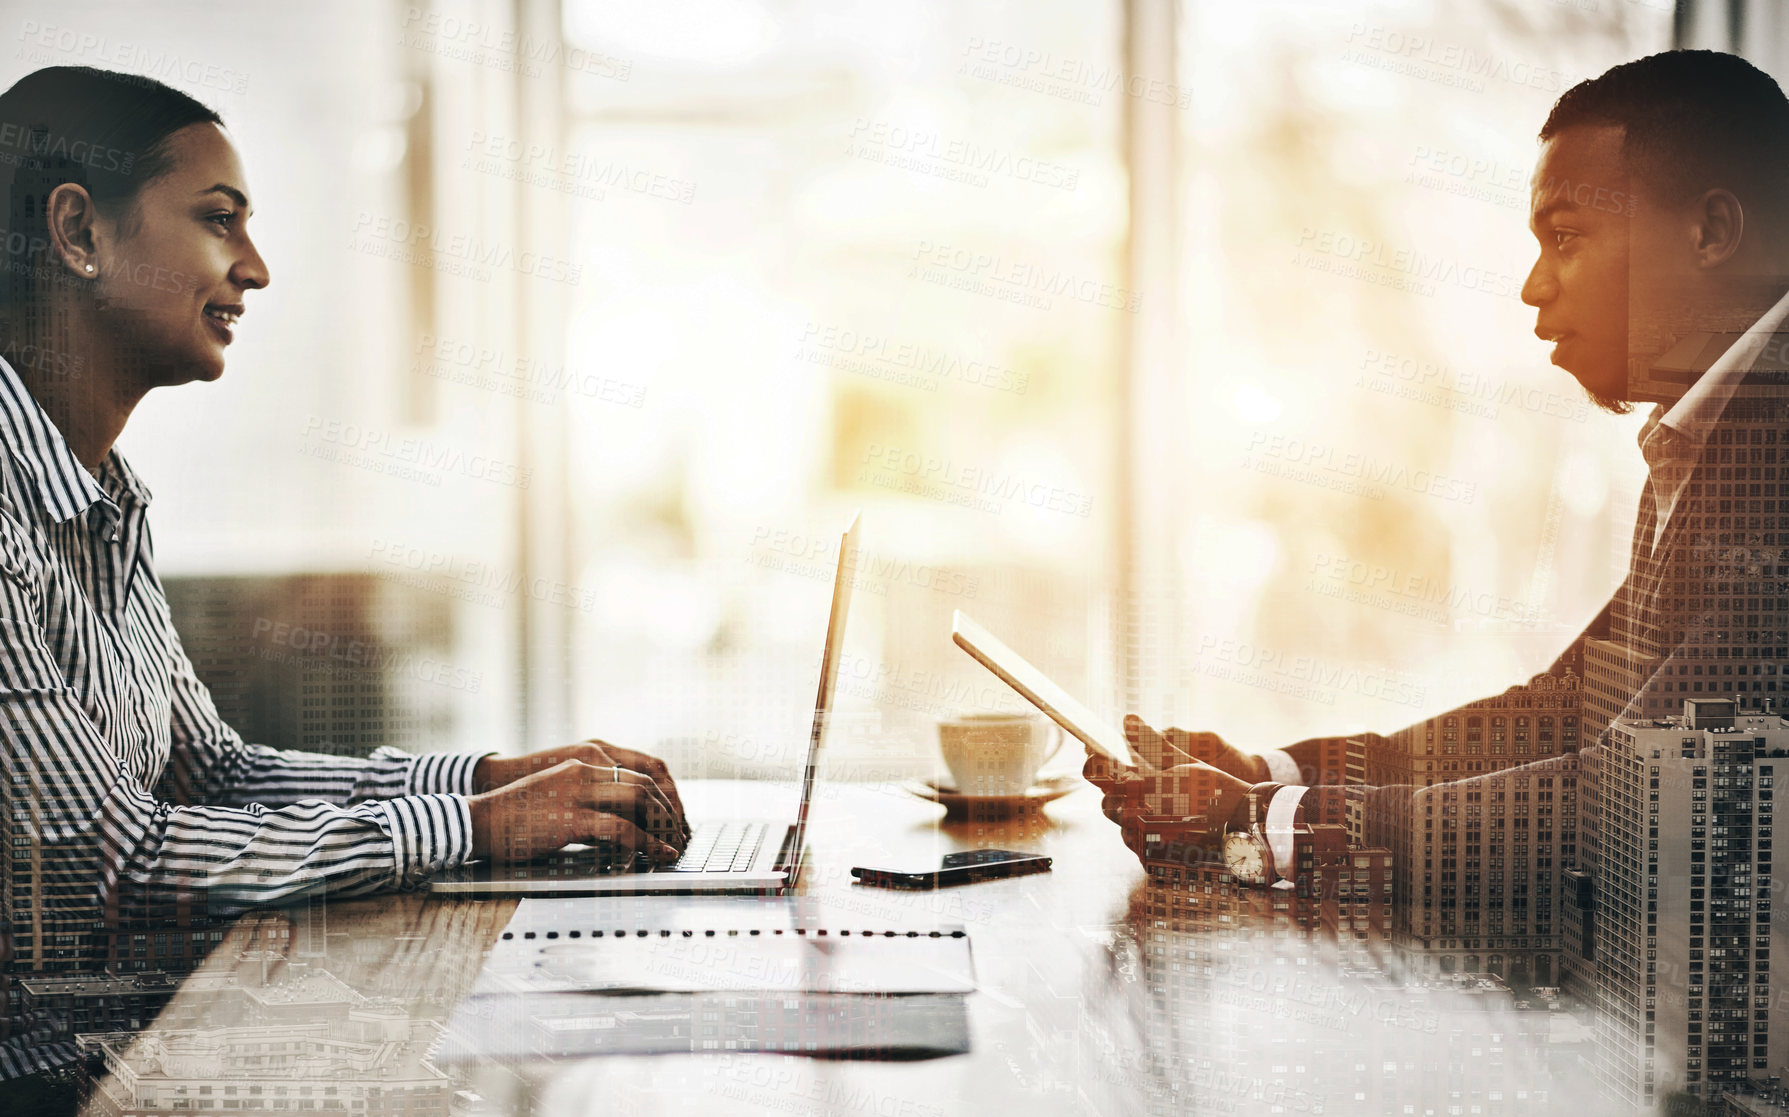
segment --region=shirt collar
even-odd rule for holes
[[[114,506],[134,502],[147,506],[152,495],[114,446],[103,461],[97,477],[80,463],[62,434],[30,393],[11,365],[0,357],[0,440],[33,482],[42,508],[57,524],[75,518],[97,502]]]
[[[134,503],[147,507],[153,499],[152,492],[114,445],[108,452],[101,465],[98,476],[102,489],[118,504]]]
[[[1681,447],[1673,447],[1672,456],[1680,452],[1699,452],[1733,395],[1750,371],[1759,354],[1789,316],[1789,294],[1785,294],[1721,355],[1672,406],[1644,429],[1641,436],[1643,450],[1650,444],[1674,434],[1682,437]]]

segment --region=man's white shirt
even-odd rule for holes
[[[1759,356],[1789,317],[1789,294],[1785,295],[1736,340],[1668,410],[1661,404],[1640,435],[1641,450],[1649,465],[1656,516],[1652,546],[1656,549],[1710,433]]]

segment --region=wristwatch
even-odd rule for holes
[[[1258,792],[1250,789],[1248,801],[1250,823],[1246,826],[1227,825],[1222,847],[1225,866],[1240,884],[1263,885],[1273,878],[1272,887],[1286,889],[1294,887],[1296,870],[1294,836],[1298,807],[1307,788],[1300,786],[1279,786],[1273,791],[1264,814],[1259,808]]]
[[[1235,880],[1242,884],[1259,885],[1266,883],[1270,850],[1256,827],[1252,826],[1245,830],[1227,830],[1223,838],[1222,852],[1225,865]]]

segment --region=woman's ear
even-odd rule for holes
[[[59,262],[79,278],[98,279],[101,269],[96,231],[98,216],[93,200],[85,187],[72,183],[62,183],[53,189],[46,199],[45,214],[48,230],[51,262]]]
[[[1721,266],[1738,252],[1745,233],[1745,221],[1743,209],[1737,197],[1728,190],[1717,188],[1706,191],[1692,203],[1690,231],[1696,267],[1707,269]]]

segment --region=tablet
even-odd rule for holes
[[[1072,735],[1096,752],[1125,767],[1135,767],[1125,735],[1100,719],[1089,709],[1053,682],[1039,670],[959,610],[953,616],[953,638],[956,644]]]

